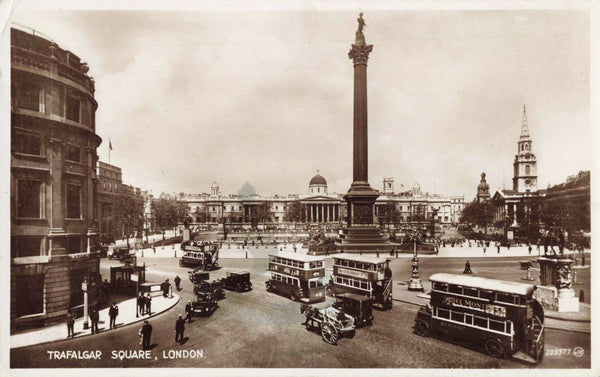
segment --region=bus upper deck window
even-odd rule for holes
[[[448,290],[449,292],[459,294],[463,294],[462,287],[460,286],[450,284]]]

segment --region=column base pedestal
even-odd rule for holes
[[[408,290],[411,291],[419,291],[424,292],[424,288],[420,278],[411,278],[411,280],[408,286]]]
[[[557,288],[553,286],[538,286],[534,294],[534,298],[541,304],[544,309],[559,312],[579,312],[579,301],[577,297],[575,297],[573,289],[563,289],[557,290]]]

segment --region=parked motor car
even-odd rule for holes
[[[130,258],[130,249],[126,246],[120,246],[118,247],[114,247],[113,249],[113,253],[107,257],[110,259],[117,259],[120,261]]]
[[[221,279],[222,287],[229,290],[233,290],[237,292],[243,292],[248,291],[252,289],[252,284],[250,281],[250,272],[244,271],[228,271],[225,278]]]

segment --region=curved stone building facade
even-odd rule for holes
[[[67,309],[82,310],[83,304],[82,282],[87,281],[88,298],[91,305],[96,303],[96,283],[100,280],[97,223],[95,209],[97,148],[102,140],[95,132],[95,113],[98,105],[94,97],[94,80],[87,75],[89,67],[71,52],[60,48],[56,43],[33,33],[13,28],[11,32],[11,182],[11,329],[50,324],[64,320]]]

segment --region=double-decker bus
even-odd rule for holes
[[[181,247],[184,253],[179,262],[180,266],[196,268],[203,270],[214,270],[218,265],[219,244],[208,241],[191,241],[186,241],[182,242]]]
[[[392,272],[389,266],[389,259],[362,255],[341,253],[333,255],[333,272],[327,288],[327,294],[332,295],[348,292],[370,297],[373,301],[373,307],[383,310],[392,308]]]
[[[479,277],[439,273],[431,276],[429,280],[432,284],[430,305],[420,308],[416,317],[414,329],[416,334],[426,336],[433,334],[465,340],[479,345],[492,357],[505,357],[509,356],[532,363],[538,363],[542,359],[544,351],[544,312],[540,303],[533,299],[534,285]]]
[[[270,255],[268,269],[271,275],[269,280],[266,281],[266,287],[267,291],[277,293],[285,296],[295,301],[297,300],[308,303],[325,301],[325,290],[323,279],[325,274],[324,259],[323,257],[300,254],[288,252],[280,252],[276,255]]]

